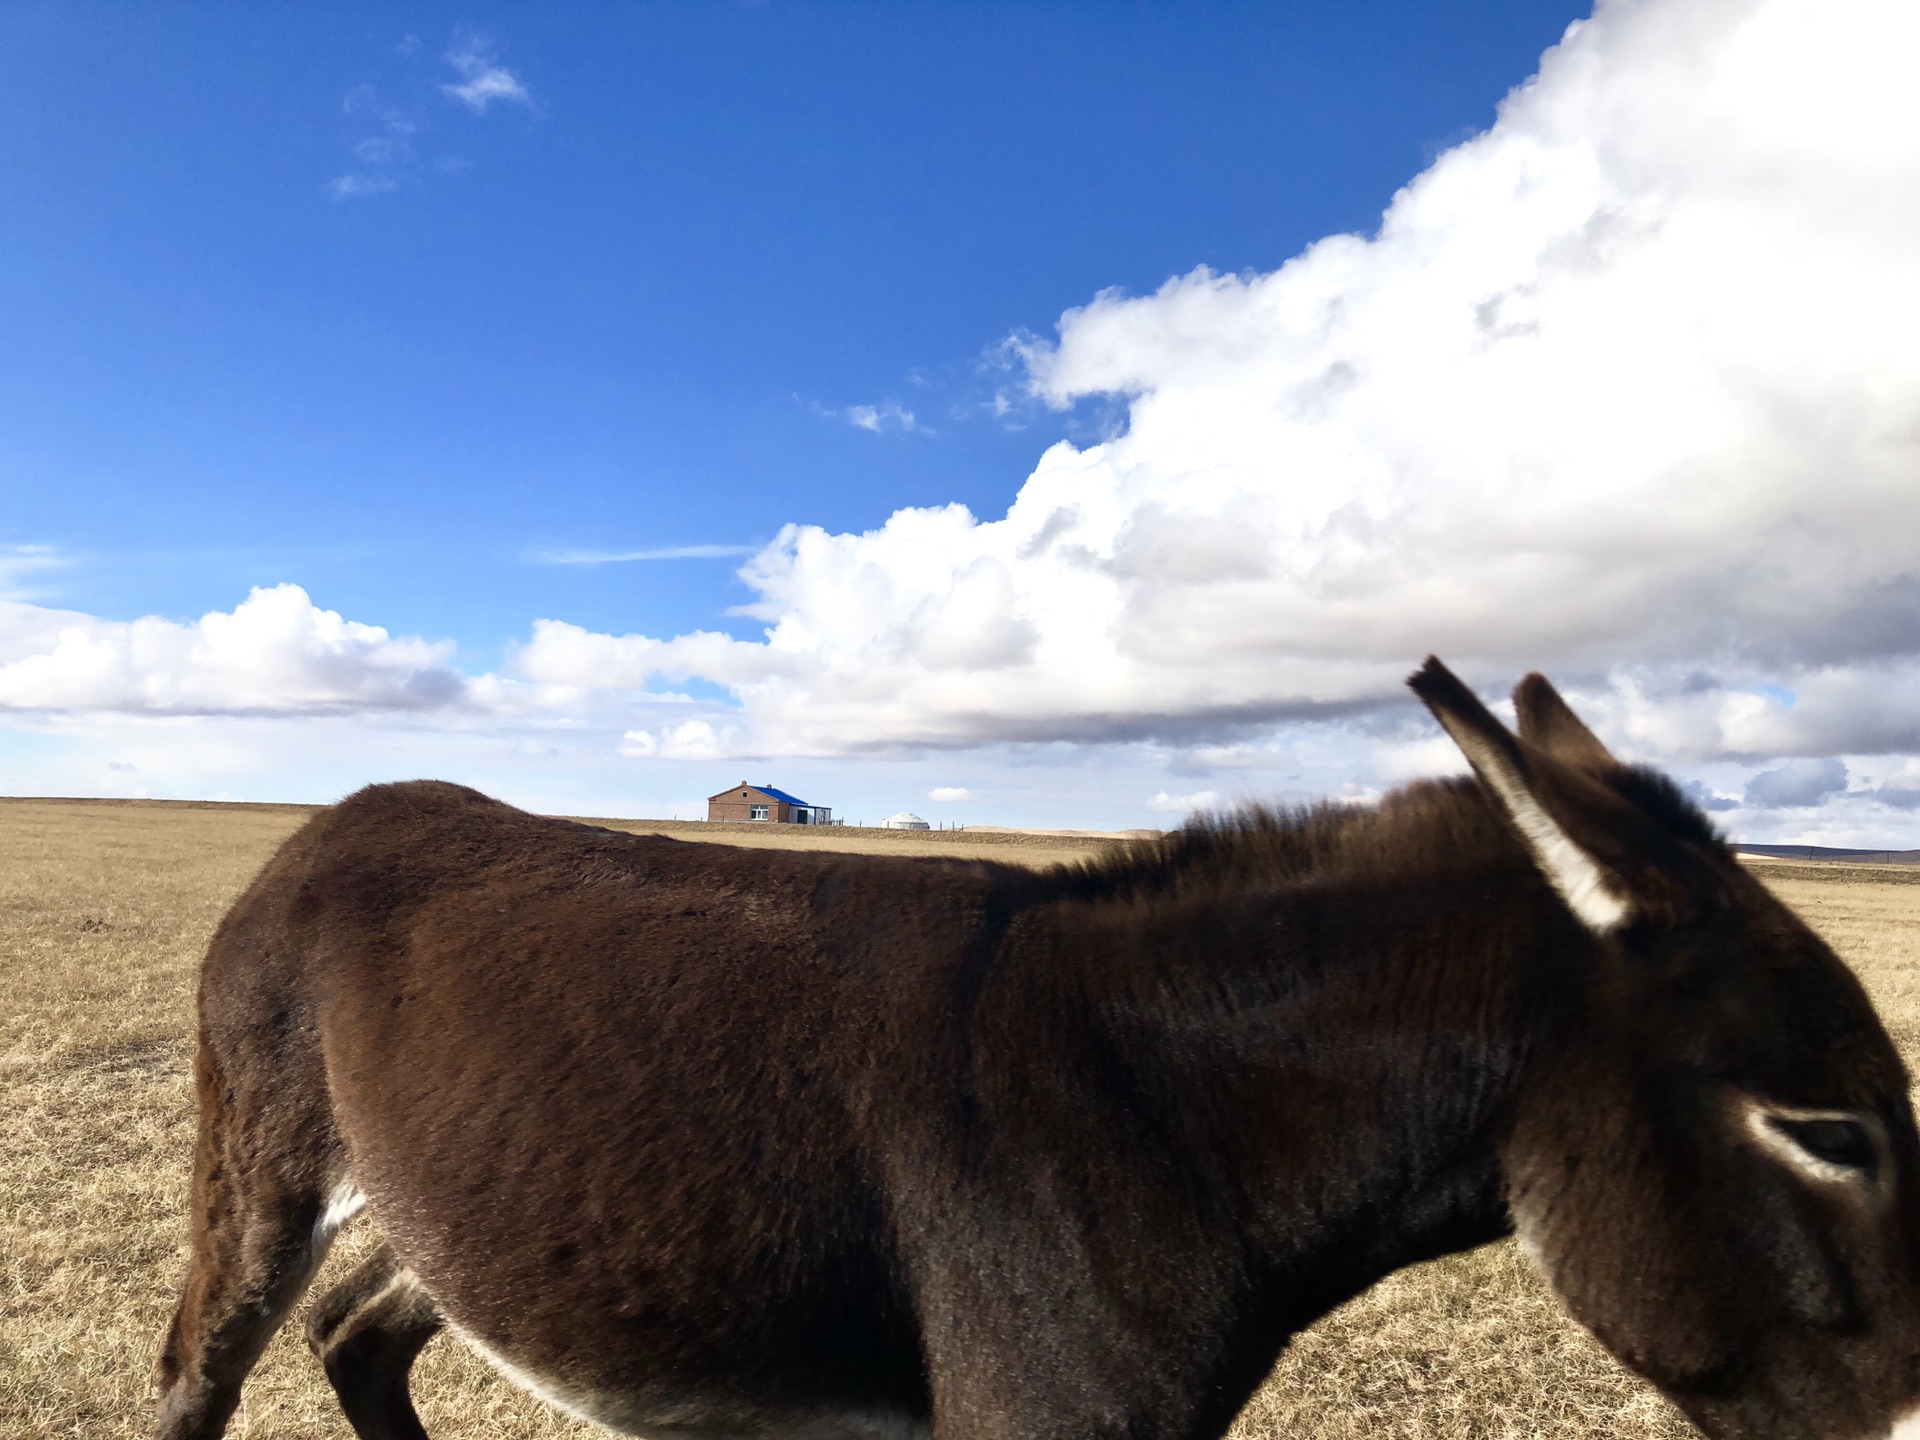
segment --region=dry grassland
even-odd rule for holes
[[[0,801],[0,1436],[118,1439],[146,1433],[152,1360],[183,1264],[183,1205],[193,1127],[190,1087],[192,977],[203,947],[223,911],[270,852],[309,812],[295,807],[206,806]],[[1498,1437],[1676,1437],[1689,1433],[1667,1408],[1568,1322],[1508,1244],[1396,1275],[1301,1337],[1242,1419],[1234,1440],[1493,1440]],[[1920,872],[1769,864],[1759,869],[1861,972],[1911,1065],[1920,1054]],[[511,1389],[444,1337],[430,1346],[416,1373],[415,1396],[435,1440],[598,1435]],[[232,1435],[351,1440],[318,1368],[301,1344],[295,1319],[251,1379]],[[737,838],[911,853],[975,853],[1039,864],[1086,853],[1100,842],[1070,838],[757,831]],[[621,826],[734,842],[733,827],[636,823]],[[341,1272],[368,1243],[363,1227],[344,1236],[320,1283]]]
[[[876,827],[827,827],[775,826],[764,823],[594,819],[590,823],[637,834],[660,834],[684,840],[759,848],[991,859],[1042,867],[1095,854],[1122,842],[1089,834],[1061,832],[887,830]]]

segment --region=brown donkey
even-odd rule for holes
[[[1515,1230],[1575,1316],[1713,1436],[1797,1440],[1914,1436],[1920,1385],[1920,1163],[1905,1071],[1857,983],[1823,944],[1750,876],[1665,778],[1617,763],[1540,676],[1521,683],[1517,739],[1436,661],[1411,682],[1472,763],[1476,778],[1414,784],[1374,809],[1245,814],[1096,865],[1037,874],[989,863],[770,852],[625,835],[531,816],[444,783],[373,787],[320,815],[288,842],[222,924],[203,968],[191,1266],[160,1364],[162,1437],[219,1436],[250,1367],[309,1281],[335,1230],[364,1204],[384,1243],[312,1312],[308,1335],[360,1437],[419,1440],[406,1374],[423,1343],[445,1326],[514,1380],[569,1411],[644,1436],[1079,1440],[1219,1437],[1296,1331],[1397,1268]]]

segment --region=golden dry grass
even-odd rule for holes
[[[1097,854],[1121,842],[1088,833],[993,831],[899,831],[868,827],[824,827],[776,826],[763,823],[596,819],[591,823],[636,834],[660,834],[691,841],[752,847],[917,856],[941,855],[966,859],[991,859],[1040,867]]]
[[[309,812],[297,807],[0,801],[0,1436],[118,1438],[146,1433],[153,1357],[183,1263],[183,1209],[193,1121],[189,1080],[193,970],[217,919],[265,857]],[[1325,1320],[1298,1340],[1237,1426],[1234,1440],[1478,1440],[1561,1435],[1646,1440],[1689,1433],[1667,1407],[1568,1322],[1509,1244],[1401,1273]],[[1920,873],[1768,864],[1761,871],[1861,972],[1911,1065],[1920,1052]],[[597,1435],[507,1387],[456,1344],[439,1340],[423,1356],[414,1385],[423,1417],[437,1440]],[[276,1341],[251,1381],[231,1434],[253,1440],[351,1440],[318,1368],[299,1341],[297,1320]],[[905,853],[968,853],[1043,865],[1099,847],[1090,838],[758,832],[738,838]],[[623,827],[734,841],[733,828],[613,821]],[[369,1242],[363,1228],[342,1238],[320,1283],[349,1266]]]

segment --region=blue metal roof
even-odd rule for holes
[[[768,785],[753,785],[752,788],[790,805],[808,809],[815,808],[808,802],[803,801],[792,795]]]

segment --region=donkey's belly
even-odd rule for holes
[[[626,1388],[616,1382],[604,1388],[544,1375],[515,1362],[450,1320],[447,1328],[506,1379],[566,1413],[619,1432],[659,1440],[923,1440],[931,1434],[927,1419],[893,1411],[760,1406],[716,1394],[673,1393],[670,1386]]]
[[[856,1296],[767,1291],[761,1293],[696,1263],[687,1275],[633,1274],[618,1253],[599,1253],[594,1264],[555,1269],[546,1250],[493,1233],[474,1234],[464,1246],[432,1225],[409,1224],[375,1197],[373,1220],[405,1263],[409,1281],[430,1296],[446,1327],[510,1381],[569,1414],[626,1434],[671,1440],[910,1440],[929,1434],[927,1396],[915,1336],[901,1331],[879,1293],[855,1286]],[[860,1268],[844,1255],[837,1273],[846,1278]]]

